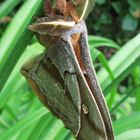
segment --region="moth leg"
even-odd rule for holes
[[[87,32],[86,31],[81,34],[80,43],[82,59],[84,67],[86,72],[85,77],[88,82],[89,85],[91,90],[92,90],[93,96],[94,96],[100,111],[104,121],[108,137],[108,140],[114,140],[112,125],[111,120],[108,109],[107,110],[107,106],[105,102],[104,97],[98,82],[94,68],[92,63],[90,54],[88,44],[87,37],[88,39],[87,34]]]

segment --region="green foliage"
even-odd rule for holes
[[[91,33],[99,35],[100,34],[102,34],[104,36],[111,38],[111,39],[119,41],[121,44],[127,41],[128,39],[129,38],[133,36],[138,32],[140,23],[140,4],[139,0],[123,0],[125,1],[117,0],[110,1],[108,0],[97,0],[95,8],[91,14],[90,13],[90,18],[87,20],[90,34]]]
[[[112,117],[116,140],[140,140],[140,93],[140,51],[140,34],[136,35],[139,23],[138,19],[135,15],[140,9],[138,0],[133,0],[121,1],[117,0],[108,5],[108,0],[98,0],[97,3],[94,16],[97,16],[94,20],[90,18],[88,21],[88,25],[89,29],[95,28],[93,30],[99,31],[97,36],[90,35],[89,38],[90,49],[93,62],[97,72],[98,77],[107,101]],[[61,121],[56,119],[46,108],[44,108],[32,91],[25,80],[21,75],[19,71],[24,62],[43,51],[43,47],[33,38],[33,34],[26,28],[32,21],[32,16],[39,13],[42,2],[42,0],[10,0],[5,1],[1,1],[0,10],[0,33],[1,37],[0,42],[0,91],[1,89],[0,98],[0,140],[7,140],[15,139],[20,140],[28,140],[32,139],[37,140],[61,140],[66,139],[71,140],[73,139],[71,133],[65,129]],[[131,34],[135,35],[132,39],[128,38],[127,33],[123,31],[113,22],[114,14],[118,17],[115,19],[124,30],[128,29]],[[111,40],[113,37],[116,40],[121,40],[118,38],[122,38],[121,43],[125,40],[124,46]],[[8,23],[2,19],[6,17],[10,17],[13,19]],[[100,36],[109,36],[112,38],[108,39]],[[98,17],[99,20],[93,21]],[[102,9],[106,11],[101,12]],[[100,20],[98,16],[99,11]]]
[[[125,132],[116,137],[116,140],[139,140],[140,138],[140,129],[133,129],[135,130],[127,131]]]
[[[28,30],[27,27],[32,18],[33,14],[35,14],[36,9],[41,5],[41,0],[39,1],[35,0],[33,1],[29,1],[25,2],[25,3],[18,12],[7,29],[4,33],[0,41],[1,41],[1,46],[4,46],[3,50],[1,47],[0,61],[1,60],[2,60],[0,70],[0,75],[2,75],[0,83],[0,92],[8,77],[16,63],[24,50],[26,46],[29,42],[33,35],[33,33]],[[12,62],[10,63],[9,64],[9,59]],[[3,71],[6,71],[4,75]],[[13,58],[13,53],[15,54]],[[8,66],[9,68],[6,67]],[[7,6],[9,6],[8,4]],[[22,16],[22,20],[21,18]],[[9,41],[6,41],[7,40]]]

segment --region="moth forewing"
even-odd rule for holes
[[[71,20],[70,21],[67,17],[67,21],[66,18],[62,19],[61,20],[59,15],[58,19],[53,20],[53,19],[52,17],[49,21],[49,18],[41,17],[43,18],[38,19],[38,21],[37,22],[30,25],[29,26],[28,28],[33,31],[40,34],[45,35],[59,35],[64,33],[71,29],[71,28],[75,26],[75,21]]]
[[[81,103],[80,106],[81,110],[80,119],[81,125],[80,123],[81,128],[80,129],[78,134],[77,132],[77,139],[81,140],[81,139],[85,140],[92,139],[94,136],[95,140],[105,140],[107,139],[106,135],[107,136],[105,129],[104,123],[101,116],[100,112],[89,87],[83,76],[83,75],[82,71],[78,72],[75,66],[75,65],[79,66],[79,65],[76,60],[74,63],[71,58],[72,52],[71,53],[71,49],[68,48],[71,47],[70,43],[64,41],[60,41],[62,42],[58,43],[58,46],[56,45],[52,47],[48,48],[48,52],[47,54],[55,66],[59,69],[60,73],[65,73],[63,74],[64,76],[67,72],[75,75],[77,79],[79,88],[80,90],[80,99],[79,97]],[[82,104],[84,104],[88,110],[88,114],[87,112],[86,114],[82,108]],[[77,95],[72,92],[69,92],[71,97],[75,98]],[[72,83],[69,83],[69,87],[70,85]],[[88,136],[89,132],[91,134]],[[71,100],[75,100],[75,101],[77,100],[73,99]],[[65,80],[67,79],[65,78],[64,78]],[[62,62],[63,59],[63,64]],[[71,69],[74,68],[73,70]],[[70,88],[72,88],[71,86]]]
[[[45,105],[51,110],[51,112],[59,118],[62,119],[66,127],[70,129],[76,137],[80,140],[92,139],[94,137],[95,140],[106,140],[106,133],[104,123],[103,121],[97,105],[88,86],[82,75],[83,75],[81,72],[79,76],[77,76],[77,70],[73,67],[75,67],[71,59],[68,47],[70,45],[64,42],[58,43],[58,46],[48,47],[48,52],[35,58],[29,63],[22,67],[22,72],[40,99],[43,103]],[[86,108],[87,112],[86,114],[84,110]],[[63,64],[62,62],[63,59]]]
[[[79,21],[84,20],[89,14],[93,8],[95,4],[96,0],[77,0],[79,1],[77,5],[75,7],[79,16]]]
[[[96,106],[99,110],[98,114],[102,113],[101,114],[101,117],[103,121],[103,124],[105,124],[105,130],[106,136],[108,139],[109,140],[113,140],[114,138],[113,132],[110,115],[109,114],[106,104],[97,80],[96,75],[93,69],[90,56],[88,47],[87,42],[87,33],[86,28],[84,23],[79,23],[83,26],[83,30],[81,34],[80,46],[81,52],[81,60],[80,58],[78,63],[78,60],[77,59],[71,43],[70,39],[67,39],[67,41],[70,47],[66,47],[69,49],[69,53],[71,53],[71,60],[72,60],[76,70],[77,74],[81,75],[81,80],[80,81],[81,83],[82,79],[85,79],[87,82],[87,86],[83,86],[85,87],[89,87],[91,91],[86,95],[89,96],[92,92],[93,97],[92,96],[89,98],[93,98],[91,102],[90,104],[91,106],[90,106],[92,109],[92,103],[94,102],[95,104],[93,106],[94,108]],[[82,72],[81,68],[80,68],[79,64],[82,60],[82,62],[85,68],[84,70],[86,75],[86,80],[81,74]],[[71,34],[73,29],[73,34],[75,30],[74,28],[70,30]],[[84,95],[81,96],[81,97],[82,98]],[[82,86],[81,86],[79,87],[84,87]],[[78,34],[78,29],[77,32]],[[93,108],[92,110],[94,110]]]
[[[22,74],[25,76],[32,88],[35,92],[43,104],[48,108],[49,108],[52,113],[63,121],[66,127],[72,131],[74,135],[78,135],[76,134],[79,133],[81,121],[80,118],[81,107],[80,104],[81,99],[80,98],[80,93],[76,76],[67,72],[67,74],[63,75],[65,79],[65,82],[62,77],[60,73],[55,66],[50,60],[49,58],[46,58],[46,54],[42,54],[34,58],[29,62],[31,63],[26,63],[21,69]]]
[[[88,47],[87,35],[86,30],[85,33],[84,31],[82,35],[81,33],[81,39],[80,37],[81,41],[80,42],[82,57],[81,57],[85,68],[86,74],[86,78],[88,79],[90,88],[96,101],[102,116],[103,120],[105,124],[108,140],[113,140],[114,138],[112,126],[110,115],[108,110],[107,107],[104,97],[102,92],[96,75],[91,59],[90,53]]]

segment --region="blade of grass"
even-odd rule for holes
[[[134,130],[130,130],[120,134],[121,135],[116,136],[116,140],[140,140],[140,129],[132,129]]]
[[[7,103],[7,106],[6,104],[4,109],[13,119],[13,120],[17,121],[18,120],[17,117],[9,105]]]
[[[46,115],[42,116],[42,118],[40,120],[37,124],[33,131],[32,131],[26,140],[32,140],[30,139],[37,140],[39,139],[41,134],[44,130],[46,127],[46,126],[50,126],[48,124],[51,120],[53,118],[51,114],[49,112],[46,117]]]
[[[0,126],[2,126],[6,128],[10,127],[9,126],[9,124],[7,124],[7,123],[3,118],[2,119],[0,115]]]
[[[93,47],[90,46],[90,52],[93,63],[95,59],[99,56],[101,52]]]
[[[98,54],[98,56],[97,56],[99,60],[105,69],[108,73],[111,80],[112,81],[113,81],[115,77],[109,65],[108,66],[108,62],[102,52],[101,52],[97,50],[96,49],[96,54]],[[108,106],[110,110],[113,104],[114,99],[115,101],[116,92],[116,88],[115,87],[113,88],[112,89],[110,93],[110,95],[107,101],[107,104]],[[93,51],[95,52],[95,48]],[[92,51],[91,49],[91,53],[92,55]]]
[[[54,140],[54,139],[57,135],[60,129],[64,127],[62,122],[56,118],[54,116],[53,119],[49,122],[48,126],[44,129],[44,132],[39,136],[42,137],[42,140],[46,140],[48,137],[50,140]]]
[[[140,88],[140,84],[138,85],[137,85],[134,87],[127,93],[126,94],[114,107],[110,110],[110,112],[114,112],[117,108],[121,106],[121,104],[123,104],[128,97],[135,93],[135,91],[136,91]]]
[[[22,1],[20,0],[7,0],[3,2],[0,7],[0,19],[9,14],[18,3]]]
[[[2,109],[5,104],[6,104],[8,100],[12,95],[12,93],[15,93],[21,91],[19,90],[23,88],[20,87],[23,87],[25,83],[25,80],[20,73],[20,67],[30,58],[40,53],[42,53],[43,50],[40,44],[39,43],[35,43],[30,46],[28,46],[26,50],[21,57],[14,69],[7,82],[0,95],[0,109]],[[10,91],[8,90],[11,89]]]
[[[101,86],[105,94],[109,93],[110,90],[122,80],[129,74],[130,74],[135,67],[140,64],[140,34],[137,35],[137,36],[132,39],[121,48],[112,58],[109,62],[109,66],[110,66],[114,74],[115,78],[112,83],[109,76],[105,69],[103,68],[99,71],[97,75],[98,75],[99,80],[101,84]]]
[[[70,131],[65,138],[64,140],[75,140],[73,137],[72,133]]]
[[[69,133],[68,129],[67,131],[64,127],[60,129],[58,133],[54,139],[55,140],[65,140],[65,138]]]
[[[39,140],[40,139],[39,135],[40,137],[40,132],[44,129],[44,125],[45,127],[48,123],[50,119],[51,117],[52,119],[52,115],[49,113],[48,113],[44,115],[36,122],[38,123],[34,123],[35,125],[32,129],[31,131],[30,127],[34,124],[32,124],[24,129],[24,131],[23,129],[24,133],[21,132],[17,138],[19,140]]]
[[[40,119],[31,124],[27,127],[24,129],[22,130],[24,131],[17,133],[19,132],[13,132],[13,136],[15,136],[14,139],[17,140],[27,140],[28,137],[32,131],[32,130],[36,128],[36,124],[38,123],[41,118]],[[31,138],[30,140],[32,140]],[[12,139],[13,139],[13,138],[12,137]],[[8,138],[8,140],[9,140],[9,139]]]
[[[114,75],[109,65],[108,66],[108,61],[107,60],[103,54],[103,53],[99,51],[100,52],[98,56],[98,58],[101,63],[105,69],[108,73],[111,80],[114,80]]]
[[[12,126],[3,133],[1,135],[1,140],[7,140],[13,138],[16,131],[16,135],[21,132],[27,127],[33,123],[37,121],[44,115],[49,112],[46,110],[47,109],[43,107],[39,109],[33,113],[29,114],[28,116],[23,119],[19,121],[14,125]]]
[[[0,71],[1,78],[0,83],[0,91],[1,91],[5,84],[15,65],[20,57],[22,53],[25,49],[27,45],[32,38],[34,34],[27,29],[27,25],[31,22],[32,18],[36,11],[40,12],[41,11],[40,9],[42,4],[42,0],[27,0],[21,8],[14,18],[12,22],[7,29],[4,34],[1,40],[0,41],[1,50],[0,53],[0,66],[1,64]]]
[[[115,135],[119,135],[119,134],[128,130],[130,130],[136,128],[140,126],[140,112],[136,112],[128,116],[124,116],[119,119],[120,120],[113,121],[114,131],[115,129]]]
[[[134,105],[135,110],[140,111],[140,93],[139,95],[140,90],[140,67],[139,66],[135,68],[132,74],[134,81],[134,82],[137,86],[138,84],[139,86],[135,91],[135,87],[134,90],[134,94],[135,92],[134,96],[136,100],[135,104]]]
[[[93,36],[89,35],[88,38],[89,43],[91,47],[99,47],[103,46],[112,48],[116,49],[119,49],[120,47],[117,43],[109,39],[102,37],[97,36]]]
[[[140,56],[136,56],[138,57],[134,60],[130,62],[132,63],[127,67],[116,77],[115,77],[114,81],[113,81],[108,85],[104,91],[105,94],[107,94],[111,89],[115,87],[124,79],[131,73],[134,69],[135,68],[139,65],[140,65]]]

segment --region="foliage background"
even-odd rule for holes
[[[137,0],[97,0],[95,8],[86,21],[89,33],[89,44],[92,57],[102,89],[105,95],[108,106],[110,110],[113,121],[113,128],[114,126],[116,140],[140,140],[140,66],[139,68],[140,61],[140,2]],[[45,108],[42,105],[32,91],[23,77],[19,73],[21,65],[33,56],[42,52],[43,50],[42,46],[36,42],[35,38],[33,38],[33,33],[27,29],[28,24],[33,21],[32,17],[35,13],[39,14],[42,8],[42,0],[1,0],[0,3],[0,78],[0,130],[1,140],[26,140],[30,139],[43,140],[49,139],[50,140],[66,140],[73,139],[69,131],[64,128],[62,122],[51,115],[51,113]]]

